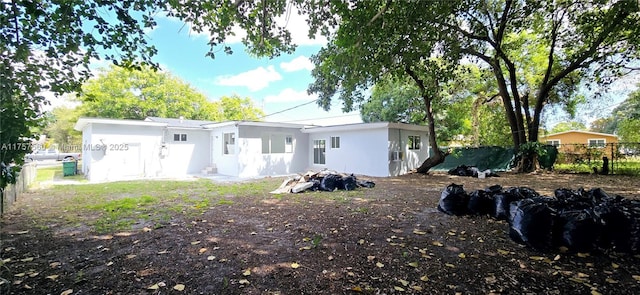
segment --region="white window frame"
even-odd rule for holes
[[[409,150],[420,150],[422,146],[421,142],[421,138],[420,135],[409,135],[407,144]]]
[[[234,132],[231,132],[227,133],[223,133],[223,154],[227,155],[231,155],[235,154],[235,147],[236,141],[235,134]]]
[[[275,133],[263,133],[261,137],[262,143],[262,154],[274,154],[293,153],[293,135],[289,134]],[[273,143],[274,135],[279,135],[277,136],[284,139],[283,145],[284,149],[282,152],[273,152]]]
[[[560,145],[561,144],[561,140],[559,139],[549,139],[551,140],[546,140],[546,144],[549,145],[556,146],[556,147]]]
[[[313,164],[320,165],[325,165],[326,163],[326,140],[324,139],[317,139],[313,140]]]
[[[173,141],[176,142],[186,142],[188,137],[186,133],[174,133],[173,136]],[[177,135],[177,140],[176,138]]]
[[[605,138],[589,138],[588,140],[587,138],[587,143],[588,147],[593,148],[605,148],[607,143]],[[602,141],[602,145],[599,144],[598,141]],[[595,141],[595,144],[592,144],[592,141]]]
[[[340,147],[340,137],[338,136],[331,136],[331,148],[334,149],[339,149]]]

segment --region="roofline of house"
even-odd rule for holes
[[[601,133],[588,131],[574,130],[570,130],[568,131],[560,132],[552,134],[547,135],[541,138],[547,138],[553,136],[561,135],[569,133],[582,133],[600,136],[608,136],[615,137],[617,138],[618,136],[614,134]]]
[[[415,131],[421,131],[428,132],[428,126],[417,125],[400,123],[384,122],[376,122],[374,123],[357,123],[341,125],[326,126],[322,126],[304,127],[302,130],[303,133],[313,133],[326,132],[345,131],[364,130],[379,129],[387,128],[394,129],[399,129]]]
[[[92,124],[99,124],[118,125],[149,126],[162,127],[166,127],[167,123],[154,122],[150,121],[137,120],[125,119],[118,119],[98,118],[84,117],[80,117],[74,126],[74,129],[78,131],[82,131],[87,125]]]
[[[203,127],[208,129],[220,127],[233,126],[250,126],[271,127],[294,128],[302,128],[306,125],[288,123],[270,122],[246,121],[227,121],[225,122],[214,123],[208,124],[204,124]]]

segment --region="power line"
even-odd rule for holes
[[[263,119],[270,116],[286,112],[303,106],[313,103],[318,101],[320,99],[316,99],[305,103],[294,106],[286,109],[269,114],[263,116],[259,118],[262,119]]]

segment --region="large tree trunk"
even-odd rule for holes
[[[405,70],[418,85],[425,107],[428,130],[429,145],[433,153],[417,168],[417,172],[425,174],[433,167],[444,162],[445,158],[448,154],[441,151],[438,146],[435,130],[435,123],[432,108],[432,96],[428,93],[423,80],[419,78],[417,74],[408,66],[406,66]]]

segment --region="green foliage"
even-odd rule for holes
[[[133,67],[141,63],[151,63],[151,58],[155,53],[155,48],[148,45],[144,30],[156,26],[153,17],[159,8],[164,8],[164,0],[103,1],[79,0],[57,1],[46,0],[42,1],[0,1],[0,76],[0,145],[23,146],[27,147],[30,139],[35,138],[33,131],[42,127],[42,106],[48,103],[41,93],[46,90],[58,95],[78,90],[82,82],[90,76],[88,68],[90,61],[101,58],[97,52],[103,52],[102,57],[113,62]],[[13,148],[0,150],[0,162],[21,164],[25,153],[29,152],[29,148]],[[0,182],[1,189],[7,184],[7,178]]]
[[[97,77],[88,81],[83,87],[83,91],[79,98],[82,102],[80,109],[80,116],[125,119],[142,119],[149,117],[177,118],[182,116],[187,119],[218,121],[225,120],[258,120],[263,114],[262,110],[254,106],[251,98],[242,98],[236,95],[223,97],[217,101],[210,101],[202,94],[183,81],[169,73],[158,71],[148,67],[143,67],[139,70],[135,70],[112,66]]]
[[[628,118],[619,123],[618,128],[618,134],[622,142],[640,142],[640,119]]]
[[[584,123],[579,122],[575,121],[572,121],[568,122],[562,122],[558,123],[551,129],[550,133],[554,134],[555,133],[563,132],[573,130],[587,130],[587,129]]]
[[[215,120],[221,119],[220,111],[200,93],[184,82],[168,73],[154,70],[148,67],[143,67],[139,71],[120,67],[112,66],[110,68],[102,71],[100,75],[84,84],[82,94],[78,97],[82,101],[81,116],[126,119],[143,119],[147,117],[154,117],[177,118],[181,116],[188,119]]]
[[[255,106],[252,100],[248,97],[242,98],[235,94],[231,96],[225,96],[221,97],[219,101],[214,102],[218,110],[222,110],[221,120],[235,120],[258,121],[264,116],[264,112],[259,108]]]
[[[82,136],[81,132],[75,130],[74,126],[81,114],[79,108],[57,107],[51,111],[52,118],[44,130],[45,134],[56,144],[60,147],[79,146],[82,144]],[[63,149],[62,152],[72,152]]]

